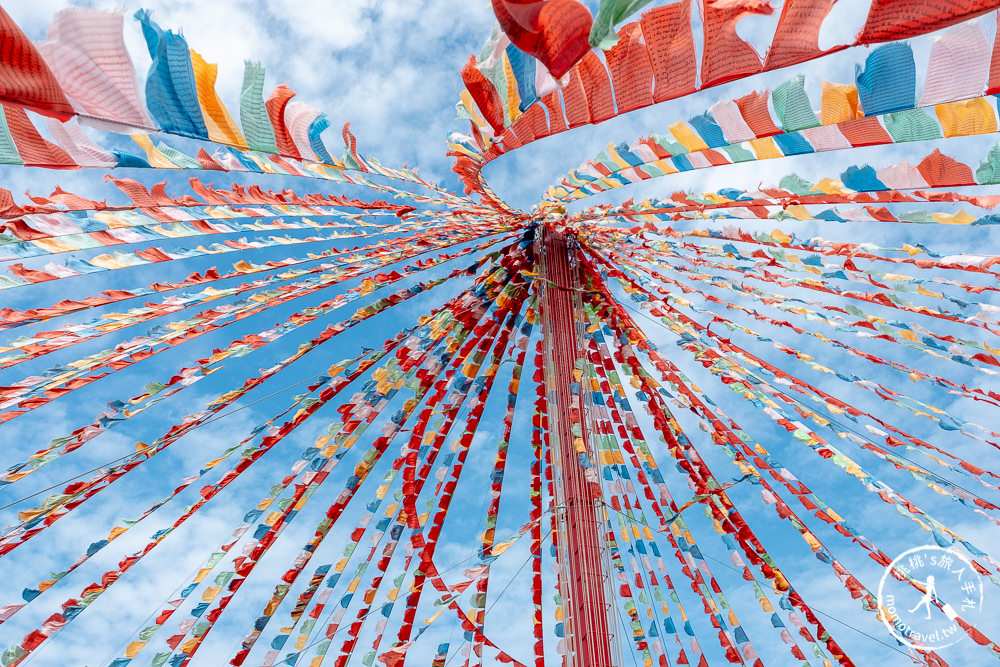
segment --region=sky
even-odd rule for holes
[[[260,60],[267,68],[267,88],[285,81],[307,103],[325,110],[332,123],[324,138],[332,153],[339,154],[341,125],[349,121],[361,151],[388,165],[416,166],[424,177],[460,192],[444,145],[449,132],[466,130],[455,117],[463,65],[489,35],[494,21],[489,2],[460,0],[323,2],[316,0],[125,2],[37,0],[6,3],[4,8],[32,39],[42,39],[52,14],[68,5],[126,9],[125,39],[141,77],[150,63],[136,22],[127,17],[144,6],[164,28],[182,29],[189,45],[219,67],[218,92],[232,112],[237,110],[244,59]],[[195,431],[22,548],[3,558],[0,606],[20,599],[20,590],[63,568],[122,518],[131,518],[292,402],[307,380],[332,362],[359,354],[359,346],[382,341],[468,284],[453,280],[335,339],[237,404],[241,410]],[[169,538],[26,664],[102,666],[206,558],[337,415],[328,405]],[[773,86],[800,72],[807,74],[807,90],[817,100],[820,80],[851,81],[865,49],[850,49],[821,61],[733,83],[536,142],[487,166],[486,177],[505,201],[527,211],[555,179],[612,143],[628,142],[702,111],[714,102]],[[651,320],[616,286],[616,296],[630,307],[645,332],[742,426],[891,557],[932,539],[861,485],[792,441],[754,406],[734,395],[676,344],[677,338]],[[110,400],[135,396],[150,380],[160,380],[243,335],[260,331],[358,284],[351,280],[186,343],[0,426],[6,466],[94,418]],[[245,357],[231,359],[208,379],[97,438],[41,473],[0,491],[1,506],[123,455],[258,371],[279,362],[330,322],[344,319],[378,292]],[[744,483],[730,492],[747,519],[857,664],[910,665],[883,627],[854,601],[791,529],[760,501],[760,489]],[[622,188],[573,206],[664,196],[679,189],[699,191],[775,184],[791,171],[810,179],[836,175],[852,164],[917,161],[934,147],[918,141],[912,145],[864,149],[693,172]],[[489,483],[512,364],[503,364],[474,444],[436,560],[439,569],[467,567],[477,557],[468,537],[481,533]],[[313,243],[131,269],[0,292],[0,306],[23,308],[187,275],[243,259],[259,262],[317,251],[325,245]],[[199,652],[193,665],[224,665],[297,550],[310,536],[333,492],[308,507],[275,545]],[[948,432],[870,393],[803,364],[740,332],[731,339],[815,385],[987,468],[998,469],[998,451]],[[780,223],[800,239],[813,236],[893,247],[918,242],[943,253],[995,253],[1000,239],[991,227],[961,227],[942,232],[934,225]],[[201,481],[54,587],[0,628],[0,649],[15,643],[74,593],[136,549],[197,497]],[[848,369],[986,426],[997,423],[997,411],[872,366],[806,337],[797,337],[732,310],[725,316],[819,358],[827,367]],[[486,634],[520,660],[529,659],[530,593],[523,571],[529,554],[522,539],[495,563]],[[792,664],[706,519],[690,520],[698,542],[766,665]],[[1000,552],[995,523],[974,515],[846,441],[843,447],[889,483],[993,555]],[[57,185],[95,199],[124,204],[124,196],[92,170],[69,172],[0,167],[0,184],[24,202],[24,192],[46,195]],[[497,536],[512,534],[527,520],[528,412],[517,413]],[[858,347],[954,380],[997,391],[997,378],[874,340],[849,339]],[[283,625],[314,564],[333,562],[363,508],[352,506],[286,599],[271,625]],[[821,32],[821,47],[848,39],[863,24],[866,2],[839,1]],[[0,385],[103,349],[108,344],[94,341],[0,372]],[[826,531],[833,552],[874,590],[884,569],[845,539]],[[371,198],[384,195],[333,183],[242,175],[239,182]],[[413,650],[413,664],[426,664],[438,642],[452,640],[455,655],[461,642],[453,618],[444,617]],[[712,664],[723,664],[707,619],[677,573],[675,581]],[[553,626],[554,562],[546,554],[544,577],[547,663],[558,664]],[[970,137],[947,141],[947,152],[976,165],[994,138]],[[777,22],[778,13],[741,22],[740,34],[762,49]],[[691,493],[665,451],[650,444],[678,503]],[[187,176],[126,169],[123,173],[148,185],[166,178],[169,193],[185,193]],[[740,476],[720,449],[706,445],[698,449],[723,480]],[[968,641],[941,654],[955,664],[986,664]],[[926,68],[930,39],[912,40],[919,74]],[[692,437],[703,436],[693,415],[677,409],[678,421]],[[769,220],[740,222],[749,231],[769,231],[779,224]],[[444,276],[459,264],[454,262],[420,273],[420,279]],[[234,174],[198,174],[206,181],[227,187]],[[129,140],[97,134],[107,147],[128,147]],[[13,523],[20,505],[1,509],[0,523]],[[388,469],[384,461],[363,489],[370,490]],[[983,619],[985,633],[997,636],[998,620]],[[999,584],[987,583],[986,600],[1000,596]],[[815,292],[791,288],[792,296],[816,300]],[[167,248],[192,245],[184,239],[153,244]],[[723,226],[724,222],[679,223],[678,227]],[[530,404],[534,393],[521,388],[519,404]],[[90,312],[61,319],[75,323],[94,316]],[[44,325],[17,329],[17,335],[46,330]],[[897,315],[879,306],[864,307],[889,318]],[[932,204],[933,211],[953,212],[958,206]],[[991,38],[995,23],[987,16],[982,27]],[[392,409],[370,426],[378,433]],[[976,490],[997,502],[996,488]],[[177,313],[154,322],[162,325],[183,317]],[[418,619],[434,612],[425,599]],[[214,481],[226,468],[225,464],[205,477]],[[712,287],[709,292],[733,300],[732,294]],[[34,269],[50,258],[25,260]],[[993,292],[980,299],[998,305]],[[149,664],[146,652],[133,664]],[[176,139],[178,148],[197,144]],[[637,408],[644,427],[651,421]]]

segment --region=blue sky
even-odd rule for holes
[[[124,3],[128,14],[145,5],[164,28],[182,28],[190,45],[220,67],[218,93],[236,111],[244,58],[266,64],[268,87],[284,81],[305,101],[326,111],[332,123],[325,139],[333,154],[340,153],[339,127],[349,120],[361,150],[389,165],[419,166],[421,175],[458,190],[445,150],[447,132],[466,130],[453,114],[462,83],[458,70],[489,34],[494,19],[488,3],[457,0],[330,3],[317,1]],[[468,283],[454,280],[336,338],[247,397],[240,412],[196,431],[3,560],[0,606],[19,599],[21,589],[64,567],[121,518],[130,518],[262,422],[289,405],[304,379],[405,327]],[[336,416],[332,405],[322,410],[168,539],[27,664],[97,666],[114,652],[236,526],[244,513]],[[504,200],[527,210],[551,182],[613,142],[628,141],[704,110],[715,101],[776,85],[799,71],[809,74],[807,90],[814,94],[823,78],[847,83],[866,51],[852,49],[815,63],[752,78],[536,142],[489,165],[485,174]],[[663,351],[750,433],[890,556],[931,541],[930,536],[838,470],[824,464],[690,358],[668,331],[637,315],[638,322]],[[112,399],[125,399],[240,336],[266,329],[357,284],[352,280],[271,310],[165,352],[0,427],[6,466],[90,420]],[[807,601],[828,615],[821,620],[858,664],[910,664],[871,613],[866,615],[784,521],[760,501],[759,487],[743,484],[730,494]],[[2,505],[129,452],[248,376],[281,360],[331,322],[346,318],[377,293],[225,366],[219,372],[14,486],[0,490]],[[631,186],[585,201],[585,205],[694,190],[773,185],[793,170],[808,179],[835,176],[852,164],[917,161],[934,146],[917,144],[856,150],[699,171]],[[439,569],[471,563],[485,510],[485,489],[499,434],[511,364],[503,364],[473,448],[436,559]],[[219,622],[193,664],[223,665],[335,492],[327,488],[292,524]],[[244,258],[258,262],[319,251],[322,244],[273,248],[125,270],[1,292],[0,305],[20,308],[183,276]],[[998,451],[947,432],[852,385],[800,365],[741,333],[732,340],[831,393],[984,467],[1000,469]],[[891,246],[919,242],[945,254],[997,252],[999,236],[992,227],[949,228],[868,222],[836,224],[782,222],[779,226],[798,235]],[[55,606],[130,553],[196,498],[201,481],[0,627],[0,648],[13,644],[55,610]],[[523,571],[528,545],[522,539],[495,564],[486,634],[524,662],[530,657],[530,594]],[[943,393],[819,344],[728,310],[731,319],[817,356],[827,367],[844,368],[994,429],[996,409]],[[688,519],[699,544],[766,664],[792,664],[739,576],[724,566],[729,557],[706,519]],[[844,441],[843,448],[887,482],[991,554],[1000,552],[996,526]],[[530,382],[522,384],[497,536],[512,533],[526,521]],[[0,184],[22,201],[24,192],[47,195],[56,184],[92,198],[124,203],[122,195],[93,171],[65,172],[2,167]],[[996,377],[884,343],[841,335],[844,342],[974,386],[1000,390]],[[815,519],[810,525],[865,585],[875,589],[883,568]],[[333,561],[363,508],[352,506],[285,600],[268,630],[286,623],[288,608],[315,565]],[[51,15],[68,4],[61,0],[37,0],[4,7],[34,40],[42,38]],[[866,2],[839,2],[822,33],[821,46],[846,39],[862,24]],[[0,372],[1,385],[109,346],[100,339]],[[239,182],[382,199],[365,189],[301,179],[238,175]],[[722,451],[706,442],[694,416],[678,408],[675,414],[721,480],[739,477]],[[709,623],[672,562],[674,580],[712,665],[722,660]],[[414,664],[425,664],[439,642],[453,638],[453,654],[461,642],[452,617],[444,616],[410,653]],[[552,560],[546,554],[544,602],[547,659],[556,665]],[[942,149],[975,165],[993,137],[970,137],[943,142]],[[669,456],[649,439],[677,503],[691,495]],[[166,177],[170,194],[185,193],[187,176],[126,169],[122,173],[150,185]],[[741,22],[740,33],[761,47],[776,23],[777,14]],[[126,19],[126,41],[142,77],[149,61],[136,23]],[[987,658],[967,642],[941,654],[954,664],[986,664]],[[919,74],[927,64],[928,39],[913,40]],[[235,175],[200,173],[202,180],[228,187]],[[420,273],[421,280],[445,275],[459,264],[454,262]],[[771,231],[778,222],[741,221],[747,231]],[[1000,629],[995,617],[979,626],[992,638]],[[723,227],[727,222],[698,221],[678,228]],[[386,470],[385,461],[359,495],[369,492]],[[102,135],[102,145],[126,147],[131,142]],[[89,320],[90,312],[62,317],[59,323]],[[898,318],[886,308],[865,305],[865,311]],[[0,521],[11,524],[19,507],[8,507]],[[951,212],[957,205],[927,204],[927,210]],[[44,325],[19,328],[13,336],[48,329]],[[969,332],[958,325],[939,325],[938,332]],[[986,603],[1000,595],[997,585],[987,585]],[[434,613],[427,595],[417,618]],[[369,430],[378,433],[395,404]],[[793,289],[794,296],[817,300],[817,294]],[[109,9],[120,2],[76,3]],[[183,240],[152,244],[166,247],[191,245]],[[995,488],[976,491],[997,502]],[[250,660],[260,660],[267,633]],[[143,325],[113,338],[139,335]],[[643,426],[651,423],[632,400]],[[173,633],[177,614],[162,634]],[[204,478],[217,479],[225,464]],[[1000,304],[994,292],[981,299]],[[134,664],[149,664],[145,651]],[[922,207],[899,204],[896,212]],[[24,262],[39,267],[47,257]],[[635,307],[616,286],[618,298]],[[170,140],[181,148],[195,143]]]

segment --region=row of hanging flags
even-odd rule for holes
[[[599,158],[586,163],[548,191],[548,199],[572,199],[637,180],[708,166],[845,148],[996,132],[994,101],[979,96],[1000,92],[1000,48],[991,47],[978,24],[966,21],[995,9],[996,3],[977,1],[936,6],[872,1],[866,22],[854,43],[819,49],[819,29],[835,3],[804,0],[784,2],[773,39],[763,57],[735,32],[738,22],[747,16],[772,14],[774,9],[767,1],[700,2],[703,52],[699,69],[696,59],[690,0],[652,7],[614,33],[613,28],[649,2],[602,0],[596,20],[579,2],[533,2],[493,1],[499,25],[476,58],[471,56],[462,74],[466,87],[457,106],[460,117],[470,119],[471,135],[455,135],[451,143],[457,171],[469,192],[485,192],[480,173],[485,164],[525,144],[587,124],[596,124],[621,114],[760,73],[799,64],[854,46],[891,42],[870,52],[853,85],[823,82],[821,112],[814,113],[799,77],[777,87],[770,95],[778,120],[768,111],[768,91],[751,93],[736,100],[718,102],[703,114],[669,125],[670,136],[639,140],[630,146],[642,156],[624,167],[605,174]],[[915,66],[909,45],[898,41],[955,25],[959,27],[935,37],[923,94],[916,96]]]
[[[636,181],[711,166],[833,150],[995,133],[998,128],[995,92],[1000,92],[1000,82],[987,78],[1000,76],[1000,49],[994,48],[991,62],[989,45],[977,24],[963,24],[942,34],[932,45],[924,93],[916,103],[914,60],[909,44],[891,44],[874,49],[858,71],[855,84],[822,83],[821,109],[816,114],[804,89],[805,77],[801,75],[773,89],[769,100],[779,118],[777,124],[769,111],[767,93],[754,92],[734,100],[717,102],[706,112],[668,126],[668,135],[657,135],[617,146],[578,167],[547,192],[549,199],[567,201]],[[859,184],[863,174],[852,173],[842,176],[845,187],[862,190],[997,184],[1000,180],[997,170],[998,149],[993,147],[980,165],[967,166],[934,152],[913,168],[896,165],[881,166],[874,178]]]
[[[976,226],[995,225],[996,195],[939,189],[1000,183],[1000,151],[971,167],[936,151],[916,165],[857,166],[814,183],[792,173],[771,187],[684,194],[545,218],[509,208],[481,177],[484,163],[535,139],[743,77],[821,57],[816,35],[833,2],[786,1],[770,48],[763,58],[735,33],[740,17],[774,11],[767,2],[702,2],[703,62],[695,63],[690,1],[654,7],[616,31],[646,0],[604,0],[595,18],[576,0],[493,1],[500,27],[461,73],[473,136],[451,141],[457,171],[478,203],[358,153],[346,125],[344,156],[333,159],[319,138],[329,121],[281,85],[264,99],[262,66],[247,64],[237,124],[214,91],[216,69],[144,11],[136,13],[153,62],[142,90],[122,38],[122,13],[75,9],[58,13],[44,42],[33,44],[0,8],[0,155],[4,164],[48,167],[183,169],[278,175],[361,186],[407,204],[234,183],[228,190],[192,177],[185,193],[108,175],[130,203],[112,205],[61,189],[20,204],[0,189],[0,290],[41,296],[28,307],[1,307],[0,371],[96,340],[108,345],[0,386],[0,422],[44,418],[47,404],[107,387],[106,378],[209,334],[211,355],[169,356],[135,396],[111,396],[103,409],[5,464],[0,487],[15,494],[24,480],[181,394],[199,405],[172,425],[158,424],[124,456],[22,502],[0,538],[2,560],[126,476],[263,391],[289,366],[317,368],[301,393],[267,402],[265,420],[239,428],[200,464],[178,475],[163,498],[130,501],[131,518],[96,527],[90,546],[0,605],[0,626],[46,607],[44,620],[0,652],[3,667],[23,664],[110,590],[141,578],[145,558],[249,470],[268,482],[209,543],[189,543],[205,560],[164,599],[143,600],[153,612],[128,634],[104,664],[183,667],[192,661],[259,564],[288,559],[228,663],[335,665],[486,664],[541,665],[577,649],[562,579],[547,593],[544,564],[571,567],[561,536],[561,465],[580,465],[594,497],[625,648],[645,665],[856,664],[801,590],[781,561],[806,553],[874,620],[886,614],[872,581],[837,554],[858,548],[885,567],[892,558],[852,523],[866,502],[887,505],[936,543],[960,551],[989,587],[1000,586],[1000,564],[970,526],[1000,524],[1000,474],[953,440],[1000,449],[995,423],[969,421],[964,405],[1000,409],[1000,395],[987,384],[1000,374],[1000,310],[993,302],[1000,256],[950,253],[924,243],[838,242],[760,226],[760,220]],[[996,131],[993,48],[973,19],[995,7],[989,3],[914,4],[874,0],[856,44],[875,45],[853,85],[825,83],[817,114],[799,77],[773,90],[719,103],[659,135],[610,148],[548,190],[548,207],[647,178],[740,161]],[[574,291],[577,338],[570,420],[576,461],[562,460],[549,412],[556,365],[540,317],[553,289]],[[530,591],[532,641],[514,641],[490,612],[508,586],[491,578],[496,560],[517,553]],[[201,270],[178,281],[128,282],[131,267],[230,253],[233,268]],[[577,288],[550,282],[538,239],[556,228],[570,230]],[[96,575],[89,561],[154,516],[171,521]],[[113,288],[58,302],[39,286],[117,270]],[[902,39],[941,29],[919,101],[912,51]],[[806,460],[854,488],[824,499],[792,470]],[[248,371],[243,358],[296,334],[303,342],[267,368]],[[204,400],[188,389],[221,369],[244,369],[243,380]],[[302,514],[318,522],[297,551],[270,553],[290,524]],[[725,410],[746,402],[779,432],[755,438]],[[961,611],[954,619],[986,657],[1000,658],[1000,646]],[[143,154],[101,148],[84,128],[131,135]],[[795,540],[800,552],[758,527],[761,502]],[[917,664],[947,665],[941,654],[921,644],[899,649]],[[353,328],[371,320],[389,326],[385,341],[351,339]],[[458,529],[468,557],[457,562],[435,550]],[[357,352],[328,366],[319,351],[336,338]],[[150,138],[150,133],[203,142],[195,156]],[[470,470],[488,471],[488,492],[468,497]],[[287,471],[257,463],[270,451],[292,452]],[[482,502],[473,540],[461,508]],[[480,427],[492,414],[501,428],[492,444]],[[318,435],[305,449],[295,432],[307,422]],[[662,335],[650,336],[633,315],[662,324]],[[507,463],[515,455],[529,462],[519,480]],[[195,237],[196,248],[150,243]],[[272,259],[257,263],[242,255],[267,248]],[[734,468],[710,465],[716,446]],[[735,569],[743,586],[724,584],[725,569]],[[948,521],[930,496],[949,500]],[[46,116],[45,140],[31,114]]]
[[[383,167],[377,160],[360,155],[347,123],[342,132],[346,148],[340,160],[331,156],[319,135],[330,126],[326,114],[294,98],[297,94],[282,83],[264,97],[265,68],[259,63],[247,60],[240,94],[239,125],[216,93],[217,66],[207,62],[189,46],[182,34],[162,29],[145,9],[135,12],[152,61],[142,90],[123,37],[124,13],[75,8],[58,11],[43,42],[33,43],[0,7],[0,38],[7,57],[0,65],[0,163],[53,168],[142,168],[205,170],[277,174],[379,186],[364,174],[372,174],[429,187],[440,199],[455,204],[461,201],[419,177],[414,170]],[[84,131],[84,125],[132,138],[142,153],[103,149]],[[155,145],[149,133],[206,141],[194,156],[160,141]],[[29,112],[44,117],[51,140],[43,137]],[[362,172],[353,176],[344,171]]]

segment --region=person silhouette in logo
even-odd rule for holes
[[[931,620],[931,612],[930,608],[932,601],[937,602],[934,576],[930,574],[927,578],[925,591],[919,601],[913,608],[909,610],[909,613],[913,613],[921,606],[925,606],[927,615],[926,620]]]

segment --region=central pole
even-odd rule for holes
[[[563,663],[568,667],[613,667],[608,605],[605,596],[605,574],[602,565],[601,532],[596,501],[600,498],[600,487],[593,473],[597,471],[596,460],[591,456],[581,400],[580,373],[576,366],[582,351],[577,327],[579,294],[583,291],[580,271],[571,254],[575,251],[575,243],[563,232],[544,226],[540,242],[540,271],[542,282],[542,313],[546,350],[545,358],[550,418],[550,434],[557,436],[560,503],[565,507],[559,538],[563,564],[560,590],[568,617],[563,620],[568,651]],[[581,460],[585,456],[590,464],[591,480]]]

